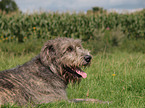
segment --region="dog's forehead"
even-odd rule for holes
[[[81,40],[77,39],[67,38],[62,38],[64,39],[60,39],[58,43],[58,46],[61,47],[66,46],[64,47],[69,46],[80,46],[81,44]]]

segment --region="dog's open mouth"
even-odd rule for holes
[[[86,78],[87,76],[87,74],[78,67],[66,67],[68,66],[64,67],[65,70],[73,75],[73,76],[78,77]]]

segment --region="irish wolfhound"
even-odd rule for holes
[[[39,55],[34,58],[30,61],[22,65],[12,69],[0,72],[0,105],[10,103],[14,104],[15,103],[20,105],[24,105],[28,103],[36,103],[38,104],[43,103],[47,103],[53,101],[62,100],[67,100],[66,89],[68,83],[70,82],[74,82],[80,79],[81,78],[86,78],[87,74],[81,70],[80,66],[85,66],[89,65],[92,57],[91,56],[88,50],[83,49],[81,45],[81,41],[80,40],[76,40],[69,38],[58,38],[54,40],[49,40],[43,47]],[[79,99],[78,101],[82,101],[84,101]],[[72,100],[72,101],[76,101],[78,100]]]

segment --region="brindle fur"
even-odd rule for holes
[[[3,71],[0,72],[0,105],[10,103],[15,104],[24,105],[28,103],[34,103],[38,104],[43,103],[47,103],[52,101],[63,100],[67,100],[66,89],[68,83],[77,81],[81,78],[77,77],[74,77],[71,73],[64,71],[64,66],[75,66],[73,67],[81,66],[85,63],[84,56],[86,55],[90,55],[88,50],[83,49],[81,45],[81,41],[80,40],[76,40],[69,38],[58,38],[54,40],[49,40],[43,47],[39,55],[38,55],[30,61],[22,65],[12,69]]]

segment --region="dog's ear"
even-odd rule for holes
[[[51,42],[47,42],[41,50],[40,55],[41,62],[46,66],[48,66],[52,61],[52,59],[54,59],[56,54],[55,49],[52,43]]]

